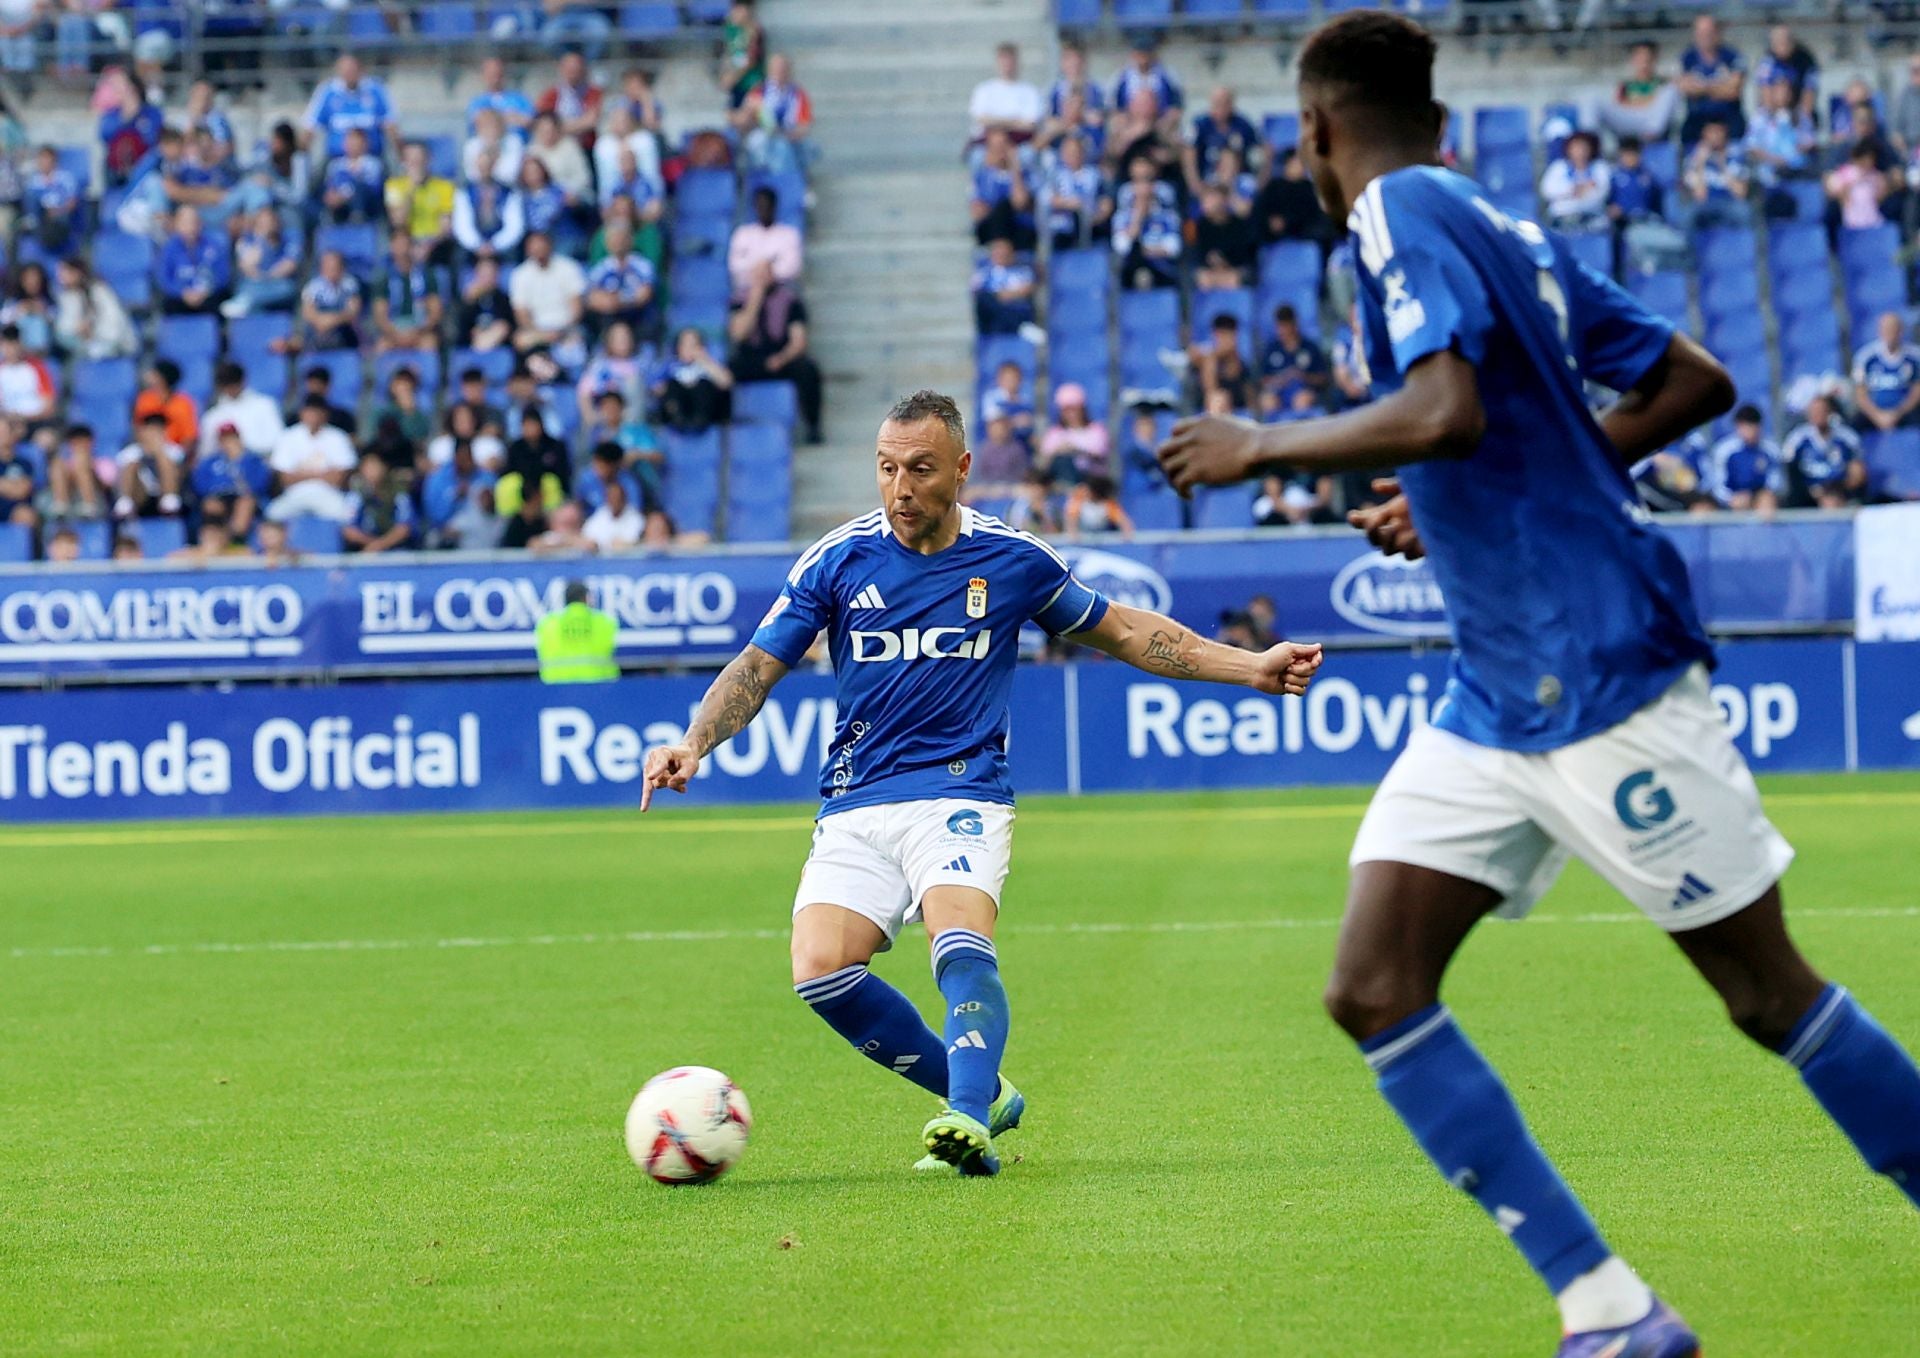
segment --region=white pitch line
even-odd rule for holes
[[[512,936],[472,936],[429,939],[270,940],[235,942],[196,942],[119,947],[113,946],[15,947],[4,954],[11,959],[86,957],[163,957],[167,956],[417,951],[626,944],[682,943],[783,940],[789,936],[785,929],[664,930]],[[1193,934],[1331,929],[1339,925],[1338,917],[1274,917],[1254,920],[1205,921],[1087,922],[1011,924],[1000,932],[1018,935],[1064,935]],[[1904,907],[1850,907],[1792,912],[1794,921],[1920,919],[1920,906]],[[1644,915],[1636,912],[1596,912],[1571,915],[1545,915],[1532,923],[1601,925],[1649,923]]]

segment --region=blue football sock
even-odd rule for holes
[[[909,999],[860,963],[796,985],[794,990],[839,1034],[872,1060],[938,1096],[946,1097],[948,1082],[947,1061],[944,1045]]]
[[[1446,1008],[1434,1004],[1360,1044],[1382,1093],[1445,1178],[1474,1197],[1556,1295],[1611,1254],[1593,1222],[1536,1144],[1502,1080],[1460,1031]]]
[[[994,943],[984,935],[969,930],[948,928],[932,939],[932,962],[935,978],[948,1008],[945,1030],[949,1078],[948,1101],[950,1108],[987,1124],[990,1104],[998,1089],[998,1074],[1009,1031],[1009,1005],[999,974]]]
[[[1890,1177],[1916,1206],[1920,1206],[1920,1072],[1913,1059],[1843,987],[1830,983],[1782,1044],[1779,1054],[1797,1069],[1816,1100],[1854,1144],[1871,1169]]]

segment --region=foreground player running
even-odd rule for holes
[[[827,534],[801,556],[751,642],[711,685],[681,743],[651,749],[646,759],[642,811],[658,787],[684,792],[706,754],[751,723],[772,688],[826,630],[837,684],[837,726],[821,776],[823,803],[795,902],[791,953],[795,990],[829,1025],[868,1057],[948,1102],[923,1131],[930,1169],[954,1164],[965,1175],[992,1175],[1000,1168],[991,1137],[1018,1124],[1025,1100],[998,1074],[1010,1020],[992,938],[1010,855],[1014,800],[1006,763],[1010,695],[1020,629],[1028,620],[1157,675],[1246,685],[1266,693],[1302,693],[1322,660],[1319,647],[1283,643],[1256,654],[1203,639],[1162,615],[1110,602],[1075,579],[1062,557],[1042,542],[959,503],[971,462],[959,409],[949,398],[924,390],[897,403],[878,432],[877,473],[882,507]],[[890,947],[904,922],[923,919],[947,1015],[943,1041],[904,995],[867,970],[873,955]]]
[[[1920,1071],[1845,989],[1822,982],[1787,937],[1777,882],[1793,853],[1762,813],[1756,787],[1707,694],[1710,653],[1677,551],[1639,510],[1625,467],[1731,405],[1732,384],[1715,361],[1530,223],[1506,219],[1465,179],[1434,166],[1444,112],[1430,97],[1434,43],[1416,24],[1375,11],[1331,21],[1309,40],[1300,59],[1301,149],[1326,210],[1348,221],[1359,256],[1365,355],[1378,401],[1347,415],[1263,428],[1217,418],[1179,424],[1160,455],[1176,487],[1235,482],[1272,463],[1315,474],[1398,465],[1405,498],[1355,519],[1380,546],[1428,553],[1458,642],[1445,704],[1414,736],[1376,794],[1352,849],[1353,876],[1326,1002],[1336,1021],[1358,1041],[1385,1097],[1444,1175],[1478,1200],[1560,1300],[1568,1358],[1684,1358],[1699,1351],[1692,1331],[1617,1258],[1532,1138],[1504,1085],[1437,1000],[1441,978],[1456,949],[1485,914],[1523,915],[1576,852],[1671,934],[1747,1035],[1785,1057],[1872,1167],[1920,1195]],[[1622,393],[1597,422],[1583,402],[1583,379]]]

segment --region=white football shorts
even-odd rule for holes
[[[1704,926],[1749,906],[1785,872],[1795,853],[1762,811],[1758,790],[1712,699],[1704,666],[1692,667],[1657,699],[1606,731],[1553,751],[1524,753],[1483,746],[1431,726],[1418,728],[1380,785],[1359,828],[1349,862],[1398,861],[1486,884],[1504,897],[1497,915],[1521,918],[1553,884],[1571,854],[1576,854],[1660,926],[1674,933]]]
[[[794,914],[812,904],[833,904],[867,917],[881,929],[890,947],[903,925],[920,918],[922,898],[930,888],[947,885],[972,887],[986,893],[998,907],[1010,864],[1013,806],[949,798],[862,807],[821,817],[816,823],[811,851],[803,869],[794,904]]]

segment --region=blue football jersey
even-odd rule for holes
[[[1435,724],[1476,743],[1526,752],[1557,748],[1612,726],[1663,692],[1688,666],[1712,657],[1679,553],[1640,507],[1628,470],[1583,400],[1583,380],[1621,392],[1637,384],[1667,349],[1673,329],[1614,284],[1575,262],[1559,238],[1495,210],[1472,181],[1441,168],[1411,166],[1371,182],[1348,222],[1358,249],[1364,350],[1376,395],[1398,390],[1407,371],[1422,358],[1452,348],[1476,369],[1486,421],[1485,438],[1466,459],[1426,461],[1401,469],[1401,482],[1445,600],[1456,646],[1450,683]]]
[[[963,506],[960,536],[952,546],[930,556],[913,552],[897,539],[880,509],[852,520],[819,540],[798,559],[752,642],[790,667],[798,663],[824,628],[836,680],[836,729],[821,775],[822,816],[863,806],[953,797],[1009,805],[1015,800],[1006,765],[1009,705],[1020,627],[1030,619],[1057,636],[1083,631],[1099,623],[1108,608],[1107,599],[1077,581],[1063,558],[1039,539]]]

